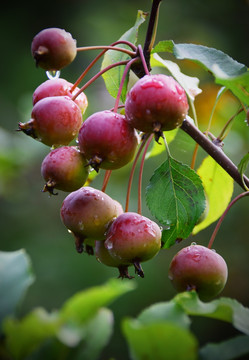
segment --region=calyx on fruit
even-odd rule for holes
[[[68,145],[76,136],[82,124],[82,114],[79,107],[72,99],[67,96],[54,96],[43,98],[34,105],[31,115],[31,120],[25,123],[18,123],[18,130],[23,132],[27,135],[32,137],[45,144],[45,145],[57,147],[63,145]]]
[[[60,70],[68,65],[73,61],[77,54],[76,40],[74,40],[71,34],[63,29],[57,28],[48,28],[41,31],[33,38],[31,46],[31,52],[34,59],[35,59],[36,65],[48,71],[53,71]]]
[[[111,256],[122,264],[125,265],[134,265],[136,273],[143,278],[144,275],[140,263],[148,260],[154,257],[158,253],[161,248],[161,229],[156,223],[146,217],[134,212],[124,212],[113,221],[106,235],[105,246],[108,250]]]
[[[61,207],[61,220],[66,227],[73,235],[75,239],[76,248],[78,252],[83,252],[84,241],[87,239],[88,243],[97,240],[105,241],[105,235],[111,223],[121,212],[122,208],[118,202],[100,190],[87,186],[85,186],[71,193],[65,198]]]
[[[84,185],[87,180],[89,173],[89,167],[85,158],[83,154],[80,153],[79,149],[75,146],[63,146],[49,152],[44,159],[41,166],[41,174],[46,182],[43,189],[43,193],[48,191],[51,194],[55,194],[54,189],[61,190],[67,192],[75,191]]]
[[[108,170],[118,169],[130,162],[133,158],[138,144],[138,137],[136,131],[127,121],[124,115],[107,110],[94,113],[84,121],[79,131],[78,140],[81,152],[84,153],[90,164],[97,172],[100,168]]]

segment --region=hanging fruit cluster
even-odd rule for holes
[[[141,181],[145,155],[152,140],[158,143],[163,140],[173,170],[178,171],[178,164],[171,158],[164,133],[180,127],[188,114],[189,106],[185,89],[171,76],[160,74],[151,74],[141,47],[124,40],[104,47],[99,47],[102,51],[82,74],[74,84],[57,76],[51,77],[35,89],[33,96],[33,107],[30,120],[25,123],[19,123],[18,130],[50,147],[50,151],[43,161],[41,167],[41,173],[45,181],[43,191],[55,195],[57,190],[69,192],[62,204],[60,212],[63,224],[72,233],[77,251],[95,255],[98,260],[105,265],[118,268],[120,278],[132,278],[127,270],[133,266],[137,275],[144,277],[141,263],[149,260],[158,254],[163,244],[162,234],[168,232],[174,241],[178,238],[177,234],[173,236],[176,224],[162,219],[160,226],[155,222],[142,215],[141,198]],[[197,289],[204,298],[217,295],[224,287],[227,276],[227,269],[224,260],[212,250],[192,244],[173,259],[170,268],[170,279],[178,291]],[[60,70],[71,63],[76,56],[77,52],[85,49],[76,47],[76,41],[64,29],[50,28],[41,31],[34,37],[31,48],[36,65],[51,74],[59,74]],[[83,121],[83,116],[88,104],[84,90],[97,78],[116,66],[123,66],[123,73],[113,109],[107,109],[94,113]],[[126,165],[133,162],[128,189],[125,210],[120,203],[106,194],[106,187],[112,172]],[[89,69],[109,50],[123,53],[129,58],[106,66],[80,89],[79,84]],[[129,195],[134,169],[144,147],[140,170],[137,213],[129,211]],[[203,198],[197,205],[193,204],[191,210],[194,214],[189,222],[193,229],[205,208],[205,195],[198,177],[191,169],[191,176],[197,176],[190,182],[195,182],[196,192]],[[130,70],[139,66],[144,70],[126,96],[122,106],[120,102],[124,85]],[[90,186],[88,180],[90,172],[98,173],[102,168],[105,172],[102,190]],[[184,167],[179,171],[188,178],[188,170]],[[149,188],[147,192],[147,200],[154,196]],[[186,190],[186,196],[191,196],[192,188]],[[157,184],[161,176],[151,179]],[[168,203],[168,213],[172,204]]]

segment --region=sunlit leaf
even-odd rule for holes
[[[153,215],[160,223],[166,227],[163,231],[162,240],[165,248],[172,246],[177,239],[184,239],[189,236],[201,214],[204,210],[206,202],[202,184],[200,179],[196,172],[191,169],[186,165],[182,164],[169,156],[168,159],[157,169],[155,171],[146,190],[146,199],[148,207]]]
[[[212,157],[208,156],[203,161],[197,172],[202,180],[203,185],[208,201],[208,207],[209,209],[206,218],[193,229],[193,234],[196,234],[200,231],[204,229],[217,220],[222,214],[224,212],[230,201],[233,193],[234,183],[233,179],[227,173]]]
[[[9,318],[5,320],[4,325],[4,332],[6,336],[7,347],[15,359],[22,359],[24,358],[38,348],[45,340],[54,337],[59,327],[59,323],[58,318],[56,313],[48,314],[43,308],[38,308],[31,312],[20,321],[15,319]]]
[[[74,360],[82,360],[80,359],[89,360],[95,360],[99,359],[99,355],[103,349],[108,343],[112,334],[114,324],[112,312],[108,309],[103,308],[98,311],[96,316],[87,324],[85,334],[84,341],[77,352],[77,356],[74,357]]]
[[[117,279],[110,279],[106,284],[90,288],[77,293],[66,301],[61,310],[60,314],[62,321],[72,321],[78,323],[82,323],[87,320],[91,317],[97,312],[99,308],[104,306],[110,303],[120,296],[134,289],[135,287],[135,283],[130,281],[121,281]]]
[[[177,59],[188,59],[198,64],[203,68],[211,73],[215,78],[215,82],[224,86],[231,90],[235,96],[236,96],[243,102],[249,106],[249,74],[248,69],[245,65],[238,62],[231,58],[230,56],[219,50],[201,45],[193,44],[176,44],[171,40],[166,41],[162,41],[157,44],[153,50],[153,52],[172,52]]]
[[[0,323],[2,323],[2,320],[7,316],[14,313],[18,304],[23,298],[28,288],[34,281],[34,277],[32,272],[30,260],[24,249],[12,252],[0,252],[0,317]]]
[[[197,95],[201,93],[203,91],[198,87],[199,83],[199,79],[198,78],[189,76],[182,73],[178,65],[170,60],[166,60],[162,59],[159,55],[154,53],[151,57],[151,66],[156,67],[162,67],[166,68],[177,81],[184,89],[188,97],[193,101]]]
[[[110,70],[103,74],[103,78],[105,82],[106,87],[111,96],[115,98],[117,97],[118,92],[120,84],[123,74],[125,66],[119,66]],[[119,40],[123,40],[128,41],[134,44],[136,44],[138,34],[138,30],[141,24],[145,21],[147,14],[141,11],[138,11],[137,19],[133,27],[123,34]],[[129,55],[118,51],[113,50],[109,50],[105,53],[101,68],[103,69],[111,64],[129,59]],[[126,93],[127,91],[128,77],[127,75],[125,83],[123,87],[121,97],[121,101],[125,102]],[[129,46],[121,44],[122,45],[116,45],[131,50]]]
[[[249,354],[249,337],[244,335],[240,335],[235,337],[216,344],[214,343],[208,344],[201,348],[199,352],[200,360],[229,360],[238,359],[244,355]]]
[[[194,335],[190,331],[175,324],[166,322],[156,322],[148,324],[141,324],[141,321],[130,319],[125,319],[122,324],[122,329],[128,343],[133,360],[163,360],[167,359],[174,360],[193,360],[198,358],[197,353],[197,341]]]

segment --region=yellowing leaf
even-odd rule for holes
[[[200,177],[202,181],[205,192],[207,197],[209,210],[207,217],[192,230],[194,235],[200,231],[204,229],[217,220],[223,213],[230,202],[233,192],[233,180],[221,166],[212,158],[208,155],[203,161],[197,172]]]

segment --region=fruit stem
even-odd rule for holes
[[[142,47],[140,46],[142,45],[138,45],[138,50],[140,57],[140,58],[142,62],[143,67],[146,75],[150,75],[150,73],[145,59]]]
[[[135,170],[136,165],[142,150],[145,145],[146,142],[149,137],[149,134],[144,134],[143,136],[142,143],[141,143],[134,160],[132,166],[132,167],[129,178],[128,185],[127,193],[126,197],[126,201],[125,212],[128,212],[129,206],[130,193],[131,191],[132,182]]]
[[[105,192],[106,188],[110,178],[112,172],[111,170],[107,170],[106,169],[105,174],[102,187],[102,192]]]
[[[99,77],[104,73],[113,68],[117,66],[125,65],[131,60],[127,60],[123,61],[117,62],[106,67],[102,70],[100,71],[94,76],[81,88],[80,89],[72,98],[72,100],[75,100],[80,94],[81,93],[90,85]]]
[[[243,174],[243,181],[241,175],[236,166],[227,156],[220,147],[211,141],[193,124],[186,118],[181,125],[181,129],[187,133],[195,141],[219,164],[234,180],[234,181],[244,189],[245,191],[244,182],[248,188],[249,186],[249,179]]]
[[[119,51],[125,53],[130,56],[132,57],[136,56],[136,52],[128,50],[129,49],[114,46],[110,45],[108,46],[95,46],[81,47],[77,48],[77,51],[81,51],[96,50],[102,50],[100,49],[107,50],[114,50]]]
[[[221,132],[217,137],[216,139],[222,141],[224,140],[227,135],[225,133],[231,123],[237,115],[241,113],[241,112],[245,110],[242,108],[240,108],[227,122]]]
[[[101,53],[97,55],[95,59],[91,62],[81,75],[76,81],[70,91],[73,92],[74,90],[83,79],[85,76],[89,71],[95,64],[105,53],[109,49],[104,49]],[[133,50],[135,54],[137,50],[137,49],[135,45],[128,41],[123,41],[119,40],[111,44],[110,46],[114,46],[120,44],[124,44],[130,46]]]
[[[145,159],[146,154],[149,146],[153,138],[154,134],[152,133],[149,137],[146,144],[141,161],[139,173],[138,188],[138,211],[137,209],[138,214],[142,215],[142,178],[143,170]]]
[[[124,70],[121,81],[119,87],[117,96],[115,101],[114,110],[112,111],[117,112],[119,105],[119,103],[122,91],[126,77],[131,66],[134,62],[138,60],[138,57],[135,58],[130,60],[129,60]]]
[[[168,144],[164,134],[162,132],[161,136],[163,139],[167,154],[168,157],[172,157],[171,156]]]
[[[194,169],[197,156],[199,145],[200,144],[196,143],[194,151],[192,157],[191,165],[191,169]]]
[[[210,249],[212,248],[214,240],[221,225],[226,215],[229,210],[237,201],[246,196],[249,196],[249,191],[247,191],[240,194],[233,199],[227,207],[226,209],[220,218],[214,230],[209,242],[208,247]]]

